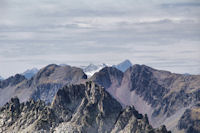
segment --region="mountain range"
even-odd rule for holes
[[[100,69],[92,65],[83,68],[73,67],[66,65],[58,65],[52,64],[45,67],[40,70],[30,79],[25,78],[25,76],[18,74],[0,82],[0,106],[2,106],[0,112],[0,122],[0,130],[7,132],[13,130],[23,132],[37,131],[54,132],[68,131],[75,132],[125,132],[168,132],[167,129],[173,132],[198,133],[200,130],[200,119],[199,115],[200,109],[200,75],[189,75],[172,73],[167,71],[158,70],[145,65],[132,65],[129,61],[125,61],[115,66],[105,66]],[[95,71],[94,75],[87,76],[86,71]]]
[[[95,64],[90,64],[87,66],[83,66],[79,67],[82,68],[85,74],[89,77],[90,77],[95,73],[99,71],[103,68],[107,66],[106,64],[94,65]]]
[[[89,77],[92,77],[90,76],[94,75],[94,73],[98,72],[105,67],[111,66],[111,65],[103,64],[105,63],[97,65],[90,63],[92,64],[90,64],[87,66],[83,66],[79,67],[82,68],[85,74]],[[132,63],[128,60],[126,60],[116,65],[112,65],[113,68],[114,67],[123,72],[125,72],[128,68],[132,66]]]

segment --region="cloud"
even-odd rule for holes
[[[78,65],[85,65],[92,62],[97,63],[106,62],[104,63],[114,64],[128,58],[134,63],[144,64],[148,64],[154,67],[173,71],[175,72],[200,73],[198,65],[200,54],[200,31],[199,4],[194,0],[181,0],[169,1],[151,0],[147,1],[143,0],[139,1],[128,0],[124,1],[120,0],[103,0],[99,1],[89,0],[81,1],[83,0],[62,0],[58,1],[54,0],[37,0],[33,1],[21,0],[22,1],[14,0],[7,1],[3,0],[0,3],[4,8],[0,8],[4,13],[0,15],[0,75],[7,76],[32,67],[41,67],[51,63]],[[12,74],[10,70],[13,70]]]
[[[200,7],[200,2],[187,2],[183,3],[172,3],[162,4],[160,5],[164,8],[172,8],[185,7],[192,7],[192,8],[196,7]]]

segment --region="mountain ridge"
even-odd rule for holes
[[[82,69],[74,67],[68,66],[60,66],[53,64],[52,64],[40,69],[36,75],[29,80],[24,77],[22,81],[17,83],[15,86],[11,86],[7,85],[6,87],[0,89],[0,105],[2,105],[9,101],[10,98],[15,96],[19,96],[20,101],[24,102],[31,98],[36,99],[34,100],[41,99],[48,103],[51,102],[58,89],[62,88],[65,84],[68,84],[73,83],[73,84],[81,82],[81,80],[87,79],[87,77],[82,70]],[[0,81],[1,84],[10,79],[12,79],[12,77],[11,77],[6,80]]]
[[[93,82],[87,82],[84,84],[68,85],[59,90],[53,100],[51,106],[47,106],[44,101],[39,100],[37,101],[31,100],[24,103],[20,103],[18,98],[12,98],[11,101],[6,104],[0,108],[0,131],[3,132],[56,132],[85,132],[100,133],[113,132],[111,133],[120,132],[140,132],[163,133],[170,133],[166,130],[165,126],[155,129],[150,125],[149,125],[147,116],[142,116],[144,115],[138,113],[133,106],[127,107],[122,111],[122,107],[103,87],[99,86]],[[135,126],[128,126],[133,124]],[[80,93],[73,93],[78,92]]]

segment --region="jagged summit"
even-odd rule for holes
[[[109,88],[112,84],[116,86],[115,87],[118,85],[120,85],[123,75],[123,72],[122,72],[116,68],[114,67],[105,67],[98,72],[93,75],[93,76],[88,80],[93,81],[106,88]]]

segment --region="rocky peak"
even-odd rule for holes
[[[67,120],[71,119],[72,115],[80,104],[80,103],[85,95],[85,85],[81,84],[79,85],[67,85],[65,86],[61,89],[59,89],[54,98],[51,104],[51,108],[55,110],[57,117],[63,120],[64,121],[69,121]]]
[[[58,103],[64,103],[60,101],[64,101],[68,102],[65,105],[65,109],[71,110],[71,112],[65,112],[68,117],[71,116],[71,120],[65,124],[65,131],[67,131],[73,128],[75,130],[73,131],[86,132],[102,132],[102,133],[106,132],[111,131],[112,128],[116,119],[120,112],[122,108],[120,104],[108,93],[104,90],[104,88],[98,85],[93,82],[90,81],[85,83],[85,85],[71,85],[67,87],[65,87],[57,93],[53,103],[53,107],[57,106]],[[63,128],[59,127],[58,127],[59,132]],[[62,91],[62,95],[60,94]],[[73,115],[70,114],[73,113]]]
[[[47,66],[42,69],[38,72],[34,78],[36,80],[40,80],[41,78],[50,76],[55,70],[58,66],[59,68],[59,66],[55,64],[51,64]]]
[[[144,100],[151,104],[153,105],[151,106],[156,106],[158,103],[160,98],[161,100],[163,97],[169,90],[164,87],[158,83],[156,78],[155,78],[153,74],[155,70],[153,68],[143,65],[134,65],[134,66],[130,68],[126,71],[124,75],[130,75],[131,91],[135,91],[136,93],[144,98]]]
[[[52,65],[49,65],[40,70],[34,77],[35,84],[36,83],[49,83],[47,82],[56,83],[54,82],[59,83],[65,84],[71,82],[69,83],[74,83],[82,79],[87,79],[87,75],[84,73],[82,69],[74,67],[68,66],[69,65],[63,66],[59,66],[54,64],[50,64]]]
[[[120,85],[121,82],[123,77],[123,72],[122,72],[119,70],[113,67],[106,67],[104,68],[98,72],[93,75],[89,80],[93,81],[102,86],[106,88],[109,88],[110,87],[112,83],[114,83],[118,85]]]

